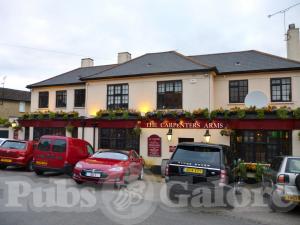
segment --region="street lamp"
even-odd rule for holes
[[[169,129],[167,135],[167,140],[170,142],[172,139],[172,129]]]
[[[11,123],[11,127],[14,128],[18,127],[17,126],[17,124],[15,120]]]
[[[206,130],[206,131],[204,135],[205,142],[208,143],[210,142],[211,134],[210,135],[209,130]]]

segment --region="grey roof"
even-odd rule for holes
[[[0,88],[0,99],[14,101],[21,101],[30,102],[31,100],[31,93],[27,91],[16,90],[14,89],[4,88]]]
[[[202,71],[212,70],[213,68],[204,64],[200,62],[197,62],[189,58],[174,51],[168,51],[170,52],[150,53],[146,54],[112,68],[91,76],[85,77],[81,80],[98,79],[112,77],[130,76],[141,75],[153,74],[179,72]]]
[[[250,50],[248,51],[234,52],[214,54],[202,55],[190,56],[193,60],[212,66],[216,66],[219,73],[235,73],[256,71],[279,70],[296,69],[300,69],[300,62],[295,61],[273,55],[261,52],[254,50]]]
[[[27,86],[27,88],[39,87],[48,86],[53,86],[71,84],[77,84],[84,83],[84,82],[80,80],[80,78],[89,76],[103,71],[111,68],[115,66],[115,64],[110,64],[112,65],[106,65],[90,67],[84,67],[75,69],[70,71],[50,78],[40,82],[33,84]]]
[[[133,59],[122,64],[115,64],[99,66],[79,68],[34,84],[28,85],[27,88],[64,85],[73,84],[83,84],[87,80],[122,77],[141,76],[156,74],[179,73],[202,71],[214,71],[218,74],[227,74],[253,72],[268,71],[300,70],[300,62],[295,61],[261,52],[254,50],[247,51],[233,52],[225,53],[189,56],[185,56],[174,51],[154,53],[149,53]]]

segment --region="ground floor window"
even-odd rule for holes
[[[41,136],[46,135],[52,135],[61,136],[65,136],[66,132],[66,128],[48,128],[34,127],[33,138],[35,140],[39,139]]]
[[[256,130],[237,130],[235,134],[231,139],[231,145],[238,156],[243,160],[247,162],[260,162],[269,163],[273,157],[283,155],[292,155],[292,136],[291,131],[281,131],[275,130],[277,131],[271,130],[266,131]]]
[[[98,141],[99,139],[98,146],[99,148],[116,149],[124,149],[128,150],[131,149],[136,150],[139,154],[139,142],[140,136],[134,133],[132,129],[127,129],[117,128],[119,129],[111,128],[99,128],[99,130],[98,135],[99,133]]]
[[[8,138],[9,136],[9,131],[7,130],[0,130],[0,138]]]

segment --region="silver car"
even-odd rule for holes
[[[295,208],[300,202],[300,157],[284,156],[276,157],[272,160],[270,168],[264,171],[262,179],[262,193],[267,196],[268,196],[270,208],[274,211],[285,212],[289,211]]]
[[[0,138],[0,146],[8,139],[3,138]]]

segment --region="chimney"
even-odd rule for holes
[[[287,33],[287,58],[290,59],[298,61],[300,61],[300,47],[299,32],[299,28],[297,28],[296,29],[295,24],[290,24]]]
[[[119,53],[118,54],[118,64],[121,64],[126,62],[130,60],[131,60],[131,54],[128,52],[121,52]]]
[[[90,58],[84,58],[82,59],[81,60],[81,67],[90,67],[94,66],[94,60]]]

